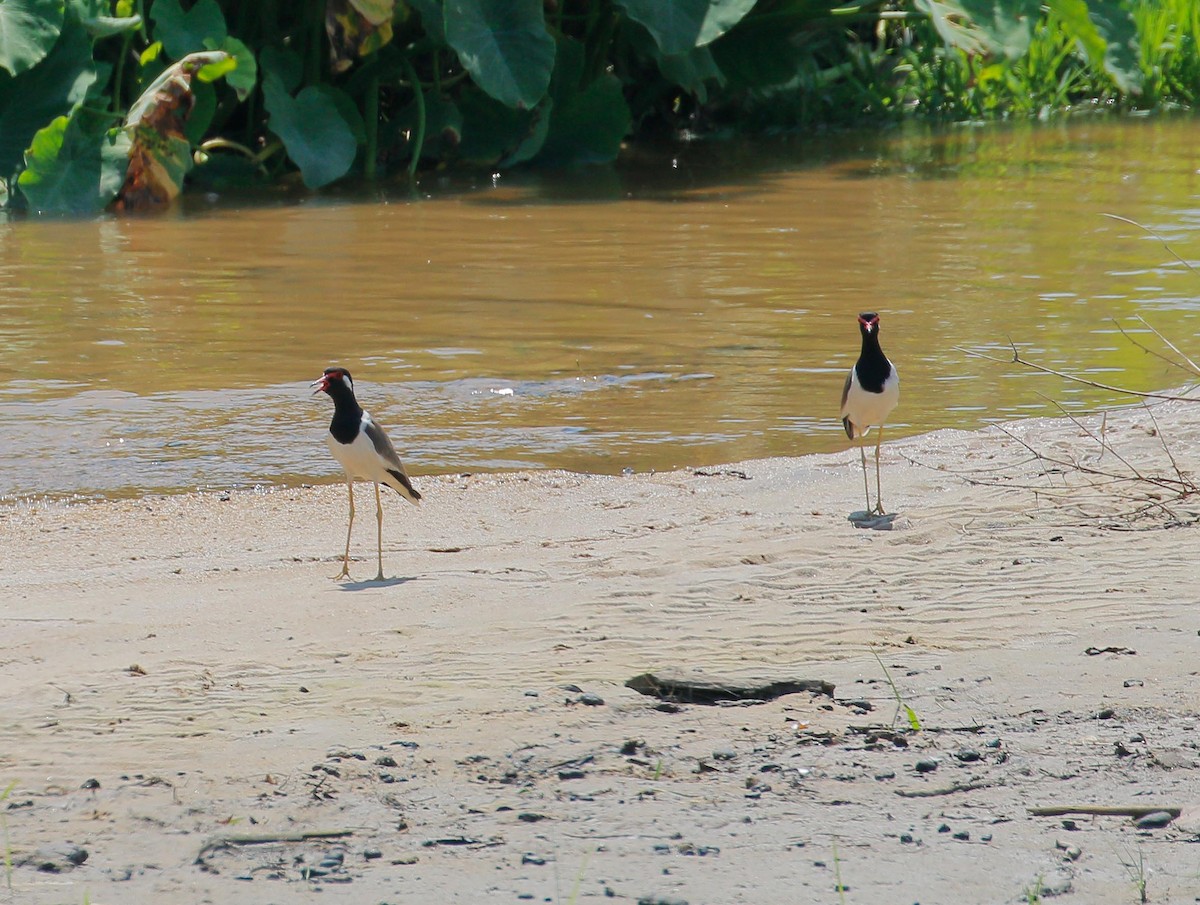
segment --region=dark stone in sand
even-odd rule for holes
[[[805,692],[833,697],[834,685],[828,681],[788,677],[771,678],[755,676],[747,677],[715,677],[696,672],[668,671],[640,674],[625,682],[626,686],[642,694],[680,703],[711,704],[726,701],[751,700],[772,700],[784,695]]]
[[[602,706],[605,702],[603,698],[597,694],[588,692],[581,694],[578,699],[580,703],[589,706]]]
[[[981,754],[975,750],[969,749],[963,749],[955,753],[955,756],[960,762],[967,763],[979,761],[981,758]]]
[[[374,764],[379,766],[390,767],[396,767],[398,765],[395,759],[389,755],[380,755],[375,759]]]
[[[90,778],[81,785],[81,789],[90,790],[99,789],[101,786],[100,781],[94,778]]]
[[[638,899],[638,905],[689,905],[687,900],[678,898],[662,896],[646,896]]]
[[[1143,816],[1135,821],[1135,826],[1140,829],[1152,829],[1165,827],[1174,820],[1174,815],[1167,811],[1158,811]]]
[[[913,768],[919,773],[927,773],[936,771],[938,768],[938,762],[935,760],[928,759],[917,761]]]

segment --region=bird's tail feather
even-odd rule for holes
[[[403,472],[396,470],[388,469],[388,474],[395,480],[386,482],[387,486],[391,487],[395,490],[403,497],[407,499],[414,504],[418,504],[423,497],[413,486],[407,475]]]

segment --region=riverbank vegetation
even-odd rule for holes
[[[946,121],[1053,116],[1080,109],[1155,110],[1192,107],[1200,90],[1200,6],[1189,0],[849,0],[307,0],[236,3],[231,0],[0,0],[0,207],[41,212],[150,209],[171,202],[187,182],[216,191],[297,179],[312,190],[345,179],[410,178],[436,167],[463,166],[499,171],[521,165],[552,167],[611,162],[626,140],[785,131],[920,117]]]

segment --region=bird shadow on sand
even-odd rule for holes
[[[380,580],[376,579],[343,582],[338,586],[338,590],[350,592],[360,591],[375,588],[385,588],[398,586],[416,580],[410,577],[393,577]]]
[[[901,517],[896,513],[881,514],[859,510],[850,513],[847,518],[856,528],[875,530],[891,530],[903,526],[903,522],[897,523],[897,519]]]

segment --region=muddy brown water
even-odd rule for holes
[[[414,474],[531,468],[621,473],[840,449],[847,444],[836,414],[841,381],[857,353],[856,312],[880,310],[884,348],[899,366],[904,394],[887,437],[1033,415],[1112,404],[1112,396],[963,355],[963,345],[1005,356],[1009,336],[1039,362],[1095,379],[1147,389],[1182,383],[1185,376],[1127,343],[1112,322],[1140,315],[1194,354],[1200,284],[1156,239],[1103,213],[1127,216],[1160,232],[1184,258],[1200,259],[1200,123],[1188,118],[861,134],[639,154],[615,169],[568,174],[425,178],[418,191],[261,200],[252,205],[197,195],[170,216],[80,221],[14,220],[0,226],[0,499],[110,495],[335,480],[337,471],[322,442],[330,401],[309,396],[308,384],[331,362],[352,368],[361,400],[387,426]]]

